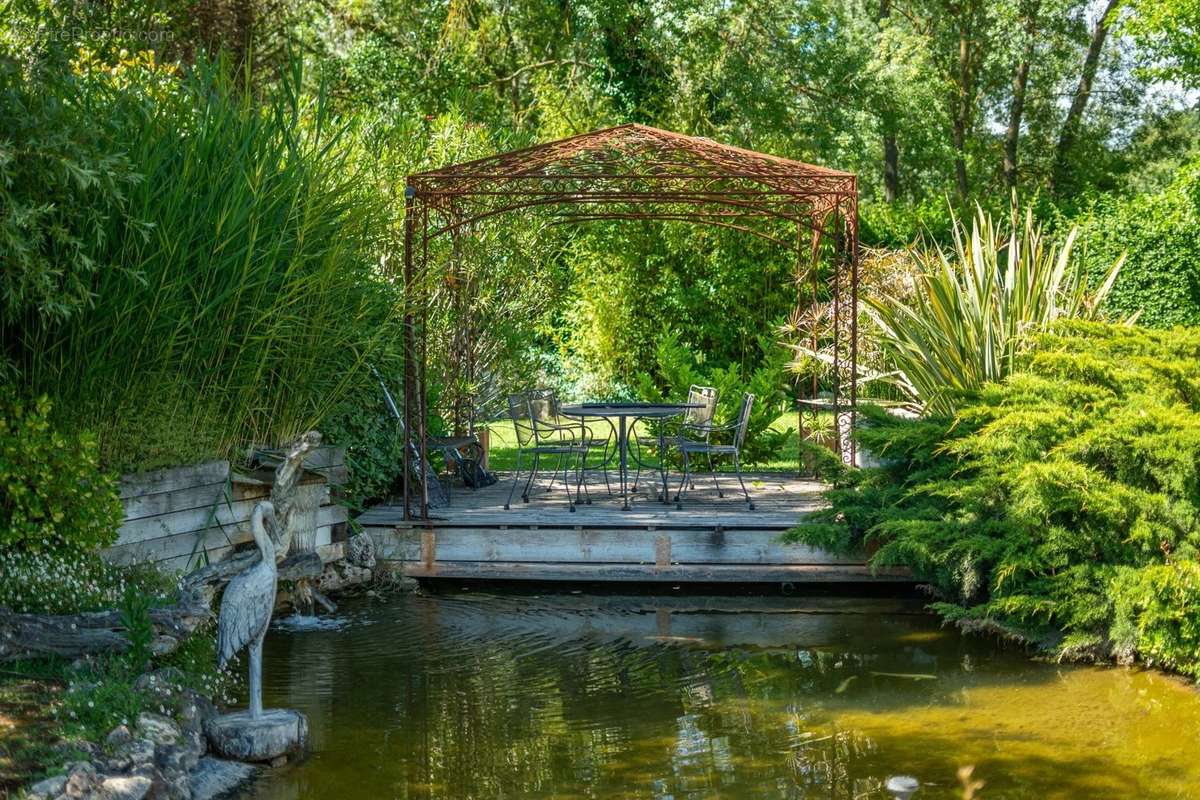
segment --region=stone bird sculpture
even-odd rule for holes
[[[262,671],[262,647],[275,604],[277,573],[275,544],[266,526],[268,522],[275,528],[275,512],[272,503],[264,501],[256,504],[251,517],[251,528],[255,542],[261,554],[260,561],[237,575],[228,584],[221,603],[218,625],[218,664],[221,668],[242,649],[249,646],[249,712],[252,719],[260,718],[263,712],[261,691]]]

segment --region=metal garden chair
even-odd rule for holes
[[[679,436],[707,442],[715,414],[718,398],[718,390],[714,387],[691,385],[687,397],[687,405],[696,407],[689,408],[678,425],[678,429],[669,435],[664,435],[664,443],[668,446],[674,445]],[[643,450],[649,448],[657,449],[660,444],[660,436],[637,436],[638,452],[634,459],[637,466],[632,489],[636,491],[643,466],[651,466],[642,457]],[[665,468],[665,453],[658,453],[660,471]],[[659,425],[670,425],[672,420],[655,421]]]
[[[602,436],[597,436],[591,424],[581,419],[571,419],[562,417],[559,412],[560,400],[555,390],[547,388],[534,390],[530,395],[534,400],[545,400],[545,404],[538,403],[534,404],[534,412],[540,412],[539,421],[544,429],[570,431],[572,436],[588,447],[588,455],[597,450],[601,451],[600,462],[596,467],[588,468],[586,455],[581,469],[585,474],[589,471],[601,471],[608,494],[613,494],[608,473],[608,467],[616,453],[615,441],[617,432],[611,420],[603,419],[609,430]],[[584,489],[587,505],[592,502],[587,496],[587,484],[584,480]]]
[[[586,490],[582,480],[583,473],[582,466],[586,460],[588,444],[576,436],[577,426],[567,426],[556,424],[554,402],[539,391],[526,394],[516,394],[508,396],[508,413],[513,423],[517,441],[517,457],[512,484],[504,508],[508,510],[522,471],[522,461],[528,457],[533,460],[521,497],[523,502],[528,503],[531,486],[538,473],[542,456],[556,456],[555,481],[560,466],[571,513]],[[580,460],[576,469],[576,496],[572,498],[567,469],[572,456]]]
[[[705,430],[706,435],[703,440],[690,440],[681,435],[678,440],[678,447],[682,453],[683,469],[679,489],[676,494],[675,501],[677,509],[682,509],[681,498],[685,491],[690,474],[690,461],[692,457],[703,454],[708,458],[710,469],[719,497],[724,497],[715,470],[712,466],[712,456],[731,456],[735,470],[749,510],[754,510],[754,505],[746,488],[740,469],[740,452],[745,441],[755,395],[746,392],[735,422],[724,426],[710,426]],[[732,433],[732,441],[729,445],[711,442],[711,436],[718,433]]]
[[[448,472],[461,471],[465,456],[477,464],[482,459],[483,447],[476,436],[436,436],[430,435],[425,437],[424,443],[426,452],[440,452]],[[419,482],[423,466],[428,494],[428,500],[431,507],[449,506],[451,498],[451,481],[441,482],[431,465],[422,465],[419,442],[413,441],[410,448],[413,479]],[[395,420],[401,435],[404,435],[403,415],[381,374],[372,366],[370,368],[382,390],[386,406]]]

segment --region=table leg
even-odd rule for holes
[[[628,440],[626,420],[626,416],[620,416],[618,432],[619,460],[619,473],[621,488],[621,494],[624,502],[623,510],[627,511],[631,509],[628,492],[627,481],[628,451]]]
[[[664,429],[665,421],[659,424],[658,439],[658,447],[659,467],[661,486],[661,493],[659,497],[660,502],[664,503],[668,503],[668,493],[665,440]]]

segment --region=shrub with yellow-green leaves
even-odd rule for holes
[[[927,417],[911,422],[873,413],[858,435],[862,445],[887,459],[883,468],[844,473],[829,494],[832,506],[820,524],[798,528],[793,537],[835,548],[877,544],[874,565],[906,565],[940,592],[935,608],[953,620],[1005,629],[1069,655],[1132,655],[1188,674],[1200,675],[1200,348],[1200,329],[1155,330],[1071,321],[1032,338],[1009,377],[960,400],[954,417]]]
[[[115,478],[100,470],[98,446],[94,438],[86,433],[68,435],[55,428],[50,419],[51,404],[47,398],[27,400],[0,393],[0,549],[12,548],[30,551],[63,550],[85,550],[113,544],[123,517]]]

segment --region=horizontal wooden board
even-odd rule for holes
[[[119,530],[118,544],[125,544],[196,531],[211,527],[235,525],[248,520],[255,506],[267,493],[258,496],[227,502],[223,496],[215,504],[126,521]],[[329,489],[323,483],[297,487],[297,493],[312,492],[318,496],[318,503],[327,502]]]
[[[155,494],[223,482],[227,479],[230,473],[230,465],[228,461],[220,460],[191,465],[123,475],[120,480],[120,497],[124,499],[142,495]]]
[[[432,531],[437,561],[494,561],[501,562],[654,564],[660,553],[660,541],[669,541],[669,559],[673,564],[862,564],[863,557],[838,555],[800,544],[788,544],[780,541],[778,532],[767,530],[664,530],[656,532],[633,529],[616,530],[582,527],[574,529],[491,529],[443,528]],[[392,532],[372,528],[378,551],[384,558],[399,560],[416,559],[423,531],[403,528]]]
[[[190,553],[164,559],[154,562],[159,569],[170,572],[179,572],[188,571],[197,567],[198,563],[196,556],[191,555]],[[228,546],[210,548],[207,552],[210,562],[216,562],[225,557],[233,548]],[[332,552],[329,544],[319,544],[317,551],[327,563],[330,559],[326,556]],[[318,529],[318,542],[324,541],[330,534],[330,528]]]
[[[694,529],[701,527],[733,529],[737,528],[786,530],[798,524],[801,511],[778,513],[759,511],[716,515],[666,509],[649,511],[637,510],[626,512],[620,510],[580,507],[576,513],[555,509],[524,511],[504,511],[451,515],[436,514],[429,522],[403,520],[401,512],[368,511],[356,519],[361,525],[374,527],[387,526],[422,528],[487,527],[522,527],[573,528],[579,526],[594,528],[673,528]]]
[[[128,521],[122,525],[119,531],[118,545],[132,544],[164,537],[188,533],[218,526],[234,526],[247,520],[258,500],[242,500],[229,503],[223,501],[208,507],[196,508]]]
[[[172,491],[132,496],[123,500],[125,522],[198,508],[210,508],[226,498],[229,484],[223,481],[193,487],[176,489]]]
[[[214,526],[200,530],[115,546],[105,551],[105,557],[117,563],[132,563],[173,561],[181,558],[194,560],[201,550],[208,551],[210,560],[216,560],[234,546],[250,541],[252,536],[247,524],[238,524],[222,527]],[[348,520],[346,510],[343,506],[330,505],[319,508],[317,516],[317,547],[330,544],[333,527]]]
[[[429,567],[419,561],[405,563],[402,569],[404,575],[419,579],[490,580],[598,582],[701,583],[912,583],[913,579],[907,571],[891,569],[874,572],[866,565],[683,565],[660,569],[650,565],[490,562],[453,562],[439,561]]]

